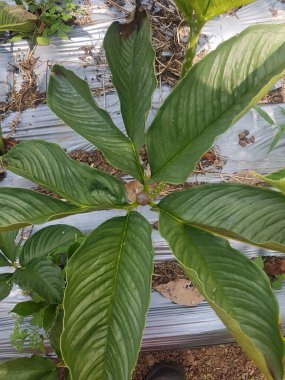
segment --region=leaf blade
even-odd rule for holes
[[[2,252],[5,257],[12,262],[14,262],[16,258],[17,254],[17,246],[15,242],[17,236],[19,231],[15,230],[14,231],[10,231],[0,232],[0,252]]]
[[[283,233],[285,226],[285,198],[281,193],[267,189],[240,184],[222,183],[205,185],[169,195],[162,200],[158,205],[160,209],[174,216],[179,220],[191,225],[219,235],[246,242],[255,245],[283,252],[285,252],[285,238]]]
[[[181,223],[162,212],[159,225],[162,236],[166,238],[173,252],[194,284],[205,297],[211,306],[227,327],[238,342],[268,379],[283,380],[284,341],[279,325],[279,309],[270,287],[269,281],[264,272],[241,253],[233,249],[226,240],[215,236],[209,233]]]
[[[31,315],[36,312],[38,312],[47,305],[41,302],[37,303],[33,301],[25,301],[23,302],[17,303],[16,305],[10,312],[18,314],[18,315],[26,317],[27,316]]]
[[[53,192],[55,192],[74,204],[80,206],[89,206],[100,209],[105,208],[118,207],[127,204],[127,196],[122,182],[108,174],[71,159],[57,144],[47,142],[40,140],[32,140],[18,144],[6,154],[1,157],[3,165],[6,169],[35,182]]]
[[[81,380],[101,380],[109,378],[129,379],[137,357],[149,302],[149,297],[153,251],[151,243],[151,228],[145,219],[136,212],[131,212],[128,216],[110,219],[89,235],[83,244],[67,263],[67,286],[64,299],[64,329],[61,340],[62,355],[74,378]],[[78,273],[82,273],[88,281],[78,279]]]
[[[57,373],[56,368],[53,362],[49,359],[34,355],[30,358],[21,358],[5,361],[0,363],[0,378],[3,379],[8,378],[11,380],[40,380],[38,379],[47,380],[57,380]]]
[[[27,290],[31,289],[42,298],[49,303],[54,304],[61,304],[63,297],[64,282],[61,270],[58,265],[57,265],[50,260],[44,257],[31,260],[25,267],[26,268],[17,269],[14,277],[17,284]]]
[[[200,20],[205,21],[209,20],[221,14],[238,7],[245,5],[254,1],[255,0],[175,0],[175,2],[178,7],[184,14],[187,18],[191,16],[190,9],[194,9],[197,16]]]
[[[216,137],[224,132],[258,101],[269,88],[284,73],[284,61],[280,58],[285,55],[285,27],[273,25],[257,25],[246,29],[241,34],[230,39],[223,43],[214,51],[210,53],[190,69],[162,105],[147,133],[147,150],[152,173],[151,182],[164,181],[177,184],[184,182],[188,175],[195,167],[196,163],[204,153],[210,149]],[[273,45],[269,42],[273,37],[276,44]],[[238,54],[244,50],[244,54]]]
[[[133,146],[129,139],[115,126],[109,114],[104,110],[98,107],[92,96],[86,81],[82,80],[71,71],[66,69],[59,65],[54,65],[52,70],[47,93],[47,103],[53,112],[70,127],[89,141],[102,151],[106,159],[110,164],[123,170],[134,176],[138,180],[143,181],[143,171]]]
[[[12,281],[13,275],[14,274],[8,273],[0,273],[0,301],[7,297],[12,289],[13,285],[13,279]]]
[[[25,33],[33,32],[36,27],[36,22],[38,21],[38,17],[29,12],[26,11],[23,7],[19,6],[15,6],[9,5],[3,1],[0,1],[0,31],[16,31],[20,32]]]
[[[44,257],[57,253],[65,253],[68,249],[78,238],[82,236],[81,232],[76,228],[72,226],[59,224],[46,227],[38,231],[27,240],[24,245],[20,255],[20,262],[21,266],[25,266],[28,262],[35,258]]]
[[[112,75],[112,81],[119,95],[122,116],[124,121],[127,132],[137,150],[145,143],[145,123],[147,115],[151,107],[151,99],[156,86],[156,79],[154,71],[154,67],[155,53],[151,41],[151,28],[149,19],[145,11],[137,8],[132,21],[126,24],[121,24],[115,21],[108,29],[104,41],[104,47],[108,63],[110,67]]]
[[[42,194],[36,193],[35,191],[19,188],[0,188],[0,208],[2,212],[0,222],[0,231],[4,231],[21,228],[30,225],[37,224],[41,224],[51,220],[91,210],[92,209],[72,205],[66,202],[61,201]]]

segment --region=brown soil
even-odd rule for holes
[[[282,83],[280,87],[274,90],[270,90],[260,101],[259,103],[264,104],[268,103],[273,104],[284,103],[285,101],[285,75],[282,80]]]
[[[187,277],[184,272],[181,266],[175,261],[165,261],[167,262],[163,262],[155,264],[152,279],[152,288],[153,288],[158,285],[165,284],[171,281],[173,281],[177,279],[187,279]]]
[[[127,174],[121,170],[114,167],[107,162],[104,157],[102,153],[98,150],[94,150],[89,152],[85,152],[81,150],[77,150],[70,153],[69,152],[69,156],[73,159],[87,164],[92,167],[103,171],[108,173],[117,178],[122,178],[122,177]]]
[[[20,61],[10,64],[10,69],[13,75],[13,86],[11,90],[8,95],[6,102],[0,102],[0,119],[5,116],[8,112],[21,112],[25,110],[36,106],[45,102],[45,93],[40,93],[37,89],[37,77],[34,71],[37,64],[38,58],[35,58],[33,54],[33,50],[27,52],[26,56]],[[15,120],[11,123],[10,127],[12,135],[19,121],[19,115],[16,115]],[[20,75],[22,79],[22,82],[20,90],[16,91],[16,75]]]
[[[138,362],[133,375],[133,380],[143,380],[153,365],[162,361],[173,362],[185,369],[186,379],[205,380],[265,380],[265,379],[253,362],[244,354],[240,347],[235,344],[223,345],[192,349],[164,351],[157,351],[146,353],[140,353]]]

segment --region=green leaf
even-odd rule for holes
[[[50,305],[44,309],[43,314],[43,327],[46,332],[48,332],[51,328],[55,320],[57,312],[57,306],[55,305]]]
[[[196,227],[213,232],[220,235],[278,251],[285,252],[285,198],[281,193],[267,189],[239,184],[222,183],[218,184],[209,184],[172,194],[166,197],[159,203],[158,207],[162,210],[174,216],[179,220]]]
[[[272,288],[276,290],[281,290],[283,282],[284,282],[285,278],[285,274],[278,274],[280,275],[276,275],[276,279],[272,282]]]
[[[137,179],[143,182],[143,170],[140,164],[133,145],[129,139],[115,126],[109,114],[104,110],[98,107],[92,96],[89,88],[87,82],[81,79],[71,71],[66,69],[59,65],[54,65],[51,74],[47,95],[47,102],[52,111],[70,127],[89,141],[102,151],[106,159],[110,164],[127,172]]]
[[[16,305],[11,311],[12,312],[25,317],[33,314],[34,313],[38,312],[43,308],[47,305],[46,304],[41,302],[39,303],[31,301],[24,301],[26,302],[21,302]]]
[[[61,358],[60,342],[60,338],[62,333],[63,327],[63,311],[59,310],[56,315],[55,319],[51,328],[49,332],[49,340],[52,347],[55,351],[57,355]]]
[[[90,210],[89,208],[76,206],[70,204],[36,192],[35,191],[19,188],[4,188],[0,188],[0,208],[1,212],[0,225],[0,231],[4,231],[8,230],[17,229],[30,225],[44,223],[48,221],[64,217],[70,215],[88,211]]]
[[[226,240],[196,228],[184,224],[163,213],[160,217],[159,226],[161,234],[169,243],[171,248],[177,259],[182,265],[186,273],[194,284],[203,295],[243,349],[258,366],[268,380],[283,380],[284,341],[279,324],[279,311],[278,304],[271,290],[269,281],[265,273],[240,252],[233,249]]]
[[[38,356],[34,355],[30,358],[20,358],[2,362],[0,362],[0,379],[19,380],[57,380],[57,370],[55,365],[52,360]]]
[[[273,120],[266,111],[265,111],[260,107],[256,105],[253,107],[258,114],[270,125],[274,125],[275,124]]]
[[[19,6],[8,5],[5,1],[0,1],[0,31],[14,31],[24,33],[29,33],[34,31],[36,27],[36,22],[38,21],[38,17],[26,11],[23,7]]]
[[[9,262],[14,262],[17,256],[18,249],[16,244],[15,241],[18,234],[18,230],[14,230],[16,231],[6,231],[0,232],[0,253],[1,251],[3,255],[4,256],[0,256],[0,263],[1,261],[1,257],[4,258],[5,255],[5,259],[7,263],[7,259],[9,260],[7,265],[12,265]]]
[[[252,262],[256,265],[261,269],[265,268],[264,267],[264,263],[263,260],[261,256],[257,256],[259,257],[254,257],[256,258],[252,259]]]
[[[49,45],[50,43],[50,37],[44,36],[37,36],[36,39],[37,44],[45,46],[45,45]]]
[[[13,285],[13,279],[12,281],[13,274],[9,273],[1,273],[0,276],[0,301],[7,297],[12,289]]]
[[[175,0],[176,5],[182,12],[186,18],[190,17],[194,8],[197,17],[201,20],[206,21],[211,19],[221,14],[233,9],[252,2],[255,0]]]
[[[255,172],[254,173],[255,176],[259,178],[263,181],[278,189],[284,194],[285,194],[285,169],[282,169],[275,172],[271,173],[267,175],[262,175]]]
[[[25,268],[17,269],[15,273],[14,278],[15,282],[25,289],[31,289],[49,303],[58,304],[62,302],[63,295],[64,283],[62,273],[60,268],[50,260],[46,258],[38,258],[32,260],[27,264]]]
[[[82,245],[69,261],[67,265],[67,286],[64,298],[64,329],[61,339],[61,347],[63,358],[71,372],[73,379],[79,380],[130,379],[136,360],[139,349],[145,322],[146,313],[149,305],[153,255],[153,251],[151,243],[151,228],[147,221],[137,212],[130,212],[127,216],[110,219],[90,234]]]
[[[0,251],[0,267],[4,267],[12,265],[11,264],[11,263]]]
[[[122,182],[108,174],[96,169],[92,168],[87,165],[71,159],[58,145],[40,140],[32,140],[18,144],[6,154],[2,158],[3,165],[6,169],[35,182],[53,192],[55,192],[74,204],[81,206],[90,206],[97,209],[118,207],[127,204],[127,197],[125,188]]]
[[[151,41],[151,28],[149,19],[145,11],[137,8],[131,22],[125,24],[121,24],[116,21],[109,27],[104,40],[104,47],[107,59],[111,70],[113,83],[117,90],[120,100],[122,114],[127,132],[137,150],[145,143],[145,124],[147,115],[151,107],[151,102],[153,93],[156,87],[156,79],[154,71],[154,67],[155,53]]]
[[[209,54],[191,68],[178,84],[159,110],[147,133],[147,143],[148,157],[152,173],[152,182],[161,181],[173,183],[183,183],[200,158],[213,144],[216,137],[223,133],[255,104],[283,74],[285,67],[284,59],[285,53],[285,25],[257,25],[248,28],[239,35],[234,37],[219,45],[217,49]]]
[[[51,256],[51,255],[59,253],[66,253],[71,245],[72,246],[82,235],[81,232],[76,228],[72,226],[62,224],[45,227],[38,231],[27,240],[23,247],[20,257],[20,262],[21,266],[25,266],[28,262],[35,258]]]
[[[270,152],[275,148],[282,136],[285,132],[285,125],[282,125],[278,126],[278,128],[279,129],[274,138],[272,141],[271,146],[270,144],[269,152]]]

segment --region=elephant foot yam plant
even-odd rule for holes
[[[8,294],[13,282],[32,290],[32,295],[47,308],[56,309],[52,343],[60,359],[56,367],[49,359],[36,356],[0,363],[0,378],[27,379],[56,379],[57,366],[67,368],[67,377],[76,380],[129,380],[137,359],[149,304],[154,251],[152,246],[150,223],[136,210],[140,204],[152,207],[159,215],[159,231],[168,242],[175,256],[191,280],[208,302],[243,349],[261,370],[266,379],[283,380],[284,341],[280,327],[279,309],[268,279],[261,269],[229,244],[227,237],[257,246],[285,252],[285,198],[282,192],[240,184],[226,183],[204,185],[168,195],[161,200],[157,198],[163,183],[182,184],[200,158],[213,144],[216,137],[224,132],[258,102],[285,71],[285,25],[259,25],[250,27],[222,44],[191,68],[191,60],[201,27],[209,19],[235,6],[242,5],[250,1],[177,1],[192,29],[182,78],[160,108],[147,131],[145,125],[156,83],[149,17],[138,4],[131,22],[124,24],[115,21],[109,28],[104,39],[104,47],[120,102],[126,133],[122,133],[114,124],[110,115],[98,106],[85,82],[64,67],[56,65],[52,69],[47,96],[49,108],[64,122],[102,152],[109,163],[133,176],[142,186],[136,197],[129,200],[123,183],[110,175],[70,159],[58,145],[40,140],[21,142],[1,157],[1,163],[8,170],[34,182],[65,199],[60,200],[26,189],[0,187],[0,230],[4,236],[22,227],[46,222],[71,215],[105,209],[122,209],[126,215],[110,219],[84,237],[71,230],[64,249],[64,265],[59,265],[56,253],[64,242],[56,231],[51,231],[51,251],[37,245],[37,235],[21,249],[19,266],[11,255],[8,240],[1,249],[3,264],[13,263],[16,272],[1,275],[1,298]],[[145,144],[152,175],[144,172],[138,152]],[[266,178],[283,191],[284,172]]]

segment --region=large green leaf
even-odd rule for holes
[[[0,362],[0,379],[3,380],[57,380],[57,370],[55,365],[52,360],[38,356],[34,355],[30,358],[20,358],[2,362]]]
[[[161,212],[159,226],[162,236],[168,241],[173,252],[178,260],[183,266],[187,274],[215,311],[244,350],[255,362],[268,380],[283,380],[284,341],[279,325],[279,311],[278,304],[272,292],[269,281],[265,273],[240,252],[233,249],[226,240],[196,228],[184,224]]]
[[[268,189],[238,184],[220,183],[222,184],[209,184],[172,194],[166,197],[159,203],[158,207],[165,212],[175,216],[179,220],[191,225],[231,238],[267,248],[285,252],[285,198],[283,194]]]
[[[46,304],[42,302],[26,301],[22,302],[20,302],[16,304],[16,306],[9,312],[18,314],[18,315],[26,317],[38,312],[42,309],[46,307]]]
[[[20,255],[20,263],[23,267],[30,261],[35,258],[44,257],[57,253],[66,253],[69,247],[76,242],[78,238],[82,237],[81,231],[72,226],[62,224],[58,225],[54,225],[46,227],[38,231],[28,239],[24,245]]]
[[[29,12],[26,11],[23,7],[19,6],[9,5],[3,1],[0,1],[0,31],[16,31],[22,33],[26,33],[33,32],[36,27],[36,22],[38,21],[38,17]]]
[[[0,276],[0,301],[7,297],[9,295],[13,285],[13,279],[12,281],[13,274],[9,273],[1,273]]]
[[[149,303],[153,255],[153,251],[151,243],[151,228],[147,221],[137,212],[130,212],[127,216],[110,219],[89,235],[83,244],[72,257],[67,264],[67,286],[64,298],[64,329],[61,340],[61,346],[63,358],[70,370],[74,380],[105,380],[109,379],[124,380],[130,379],[136,360],[145,323],[145,318]]]
[[[70,215],[88,211],[91,210],[88,208],[75,206],[70,204],[36,192],[35,191],[19,188],[0,188],[0,208],[1,212],[0,225],[0,231],[4,231],[14,229],[18,229],[25,226],[36,224],[41,224],[51,220],[61,218]]]
[[[152,173],[152,182],[161,180],[173,183],[182,183],[195,167],[197,161],[213,144],[215,138],[224,132],[257,102],[283,74],[285,70],[285,25],[257,25],[248,28],[239,35],[232,38],[223,43],[214,51],[209,54],[189,70],[160,108],[147,134],[147,150]]]
[[[275,172],[265,175],[261,175],[257,173],[254,173],[256,177],[257,177],[266,182],[272,186],[278,188],[284,195],[285,193],[285,169],[282,169]]]
[[[187,19],[192,14],[191,9],[195,11],[197,17],[201,20],[206,21],[215,17],[223,13],[246,4],[253,2],[255,0],[176,0],[174,1]]]
[[[89,141],[102,151],[107,161],[114,166],[118,167],[127,172],[139,180],[143,182],[143,171],[133,145],[129,139],[115,126],[109,114],[104,110],[98,107],[92,96],[89,88],[87,82],[81,79],[71,71],[66,69],[59,65],[54,65],[51,75],[47,95],[47,102],[52,111],[70,127]]]
[[[24,268],[20,268],[16,270],[14,277],[15,282],[21,287],[27,290],[32,290],[41,297],[48,302],[54,304],[58,304],[62,302],[63,294],[64,283],[62,273],[60,267],[54,263],[50,259],[44,258],[38,258],[30,261]]]
[[[154,71],[154,67],[155,53],[151,41],[151,30],[149,18],[144,10],[137,8],[134,14],[133,20],[126,24],[121,24],[116,21],[109,27],[104,40],[104,47],[107,59],[111,70],[113,83],[117,90],[120,100],[122,114],[126,129],[137,150],[145,143],[145,124],[146,118],[151,106],[151,101],[153,93],[156,87],[156,79]]]
[[[51,191],[56,193],[74,204],[81,206],[89,206],[100,209],[105,208],[109,208],[121,206],[127,203],[127,197],[123,183],[110,175],[99,170],[92,168],[87,165],[71,159],[58,145],[40,140],[33,140],[20,143],[2,157],[3,166],[7,169],[19,175],[35,182]]]
[[[2,260],[4,264],[6,261],[6,265],[10,265],[10,263],[15,261],[17,255],[18,249],[15,241],[19,231],[15,230],[13,231],[6,231],[0,232],[0,266],[2,266]]]

